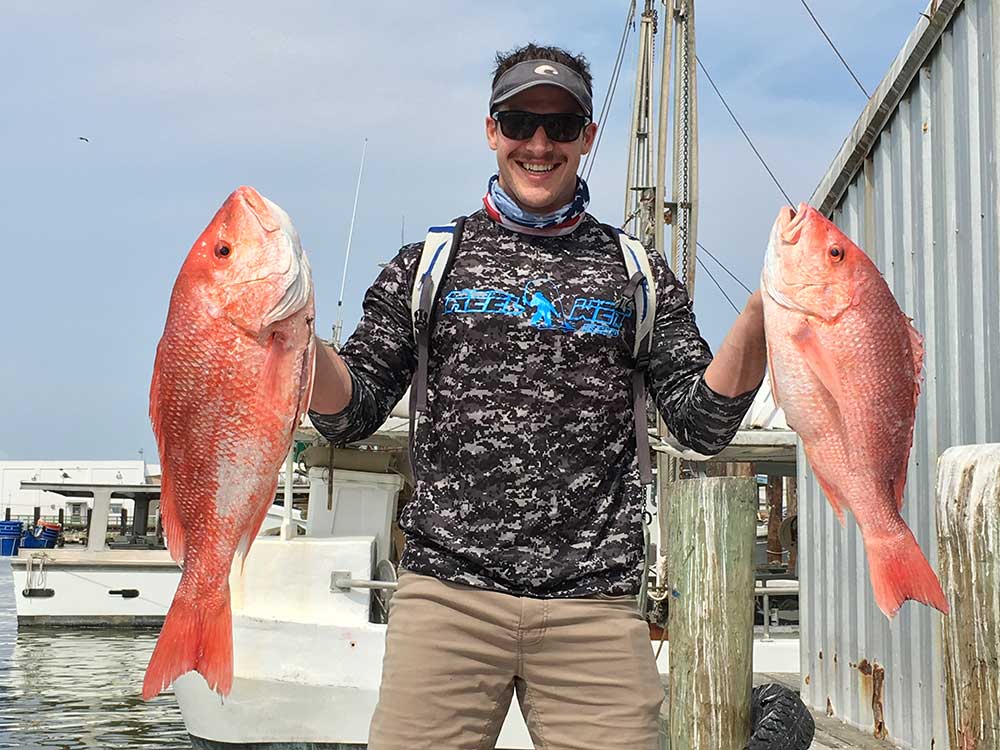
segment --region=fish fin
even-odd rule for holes
[[[767,362],[767,373],[771,390],[772,397],[776,405],[781,407],[781,400],[779,396],[774,373],[775,373],[775,369],[773,363],[771,348],[767,346],[766,350]]]
[[[236,553],[240,559],[240,574],[242,575],[245,567],[245,563],[249,550],[261,527],[273,503],[277,486],[277,480],[272,487],[268,496],[269,500],[262,508],[257,515],[248,526],[246,531],[240,539],[236,549]]]
[[[311,397],[315,365],[315,340],[312,335],[312,320],[309,321],[310,334],[309,343],[304,352],[300,364],[298,384],[298,405],[288,438],[290,442],[294,442],[294,435],[299,425],[302,416],[308,408]],[[264,379],[266,391],[269,397],[278,398],[281,391],[271,390],[275,388],[287,388],[288,384],[283,379],[277,382],[273,379],[279,377],[281,370],[278,364],[282,352],[280,340],[276,338],[272,340],[265,368],[265,375]],[[263,523],[272,504],[268,503],[262,509],[258,515],[248,527],[246,532],[239,541],[236,552],[240,557],[242,575],[249,550]],[[270,491],[270,498],[274,497],[277,486],[277,481]]]
[[[844,401],[836,366],[829,354],[823,347],[811,326],[808,322],[804,322],[791,336],[792,341],[810,369],[824,387],[831,395],[838,409]]]
[[[905,601],[912,599],[933,607],[947,615],[949,611],[949,605],[937,577],[909,529],[905,529],[904,535],[891,538],[865,538],[865,548],[870,570],[870,579],[877,605],[890,621]]]
[[[213,607],[188,596],[176,596],[168,612],[145,674],[141,696],[146,701],[157,695],[181,675],[193,670],[198,671],[205,679],[211,689],[224,696],[231,691],[233,675],[232,621],[229,586],[225,582],[218,604]]]
[[[172,558],[178,565],[183,566],[186,552],[186,538],[177,505],[173,495],[172,483],[168,474],[164,473],[161,478],[160,501],[160,516],[168,550]]]
[[[171,558],[179,565],[183,565],[186,546],[185,536],[172,490],[171,473],[166,469],[169,459],[164,446],[160,403],[160,375],[161,347],[158,346],[150,388],[149,416],[156,441],[161,462],[160,517]]]
[[[843,509],[846,504],[843,500],[839,492],[834,489],[832,485],[822,478],[817,473],[816,477],[830,505],[834,511],[842,527],[846,526],[845,514]]]
[[[922,376],[923,356],[924,358],[923,337],[912,325],[912,320],[908,320],[906,327],[910,345],[914,370],[913,381],[913,402],[915,411],[919,398]],[[914,424],[911,424],[907,442],[906,455],[892,483],[897,510],[901,510],[903,503],[903,494],[905,486],[909,455],[913,440]]]

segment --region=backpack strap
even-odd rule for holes
[[[637,239],[620,230],[611,228],[611,234],[618,242],[629,277],[623,293],[624,299],[632,301],[636,317],[633,347],[634,368],[631,375],[636,449],[640,478],[643,484],[652,484],[652,478],[647,413],[646,371],[649,363],[656,310],[656,293],[655,282],[646,249]]]
[[[423,411],[426,407],[427,372],[433,312],[438,298],[441,283],[450,267],[453,256],[460,242],[466,216],[462,216],[447,225],[430,227],[426,236],[419,262],[411,296],[411,310],[414,339],[417,350],[417,366],[412,387],[411,415],[416,411]]]

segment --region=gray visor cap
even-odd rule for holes
[[[538,85],[553,85],[567,91],[580,105],[584,113],[591,118],[593,113],[591,94],[580,75],[568,67],[557,62],[546,60],[530,60],[516,64],[500,77],[493,89],[490,101],[490,113],[495,112],[497,106],[524,91]]]

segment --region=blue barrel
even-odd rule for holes
[[[17,555],[19,548],[23,525],[22,521],[0,521],[0,556],[12,556]]]
[[[24,533],[20,542],[20,546],[26,548],[44,548],[51,549],[55,547],[61,528],[56,524],[51,524],[40,522],[33,530],[29,530]]]

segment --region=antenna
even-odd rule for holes
[[[405,232],[405,214],[403,214],[401,218],[401,227],[400,244],[401,248],[405,243],[405,238],[404,240]]]
[[[335,350],[339,350],[343,321],[343,302],[346,283],[347,271],[356,216],[358,202],[367,146],[367,138],[364,138],[360,165],[348,238],[341,288],[337,306],[337,321],[334,327],[333,336],[333,346]]]

